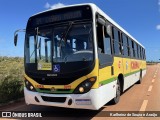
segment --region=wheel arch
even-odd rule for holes
[[[121,91],[121,95],[123,93],[124,85],[124,76],[121,72],[118,76],[118,79],[120,83]]]

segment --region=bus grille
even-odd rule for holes
[[[66,78],[43,78],[45,79],[44,81],[42,76],[42,78],[35,77],[31,77],[31,78],[40,84],[47,85],[67,85],[71,83],[77,79],[76,77]]]
[[[56,89],[56,91],[63,91],[61,92],[66,91],[70,91],[72,89]],[[50,91],[51,93],[51,89],[47,88],[38,88],[41,90]]]
[[[66,101],[66,97],[53,97],[41,96],[44,101],[49,102],[55,102],[64,103]]]

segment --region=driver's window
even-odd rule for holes
[[[102,27],[105,29],[103,29],[104,37],[104,53],[110,55],[111,55],[111,37],[110,36],[106,34],[106,27]]]
[[[104,53],[104,48],[103,35],[104,37],[103,32],[103,25],[102,25],[98,23],[97,24],[97,36],[98,40],[97,38],[98,48],[98,53]]]
[[[111,54],[112,54],[111,49],[111,37],[109,33],[109,31],[110,27],[107,26],[108,28],[106,29],[106,24],[103,24],[99,22],[97,22],[97,46],[98,44],[97,48],[99,61],[100,68],[104,68],[104,67],[112,65],[113,61],[113,58]],[[111,24],[106,23],[109,25]]]

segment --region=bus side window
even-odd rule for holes
[[[138,57],[140,60],[140,47],[137,43],[137,51]]]
[[[143,48],[142,49],[142,61],[144,59],[144,55]]]
[[[134,46],[134,42],[131,40],[133,53],[133,57],[135,57],[135,53]]]
[[[146,53],[144,49],[144,58],[146,61]]]
[[[128,52],[128,56],[130,56],[130,52],[129,41],[128,36],[127,38],[127,44]]]
[[[130,54],[131,59],[133,56],[133,51],[132,44],[132,40],[130,38],[128,40],[129,42]]]
[[[98,42],[97,40],[98,46],[98,53],[104,53],[104,49],[103,36],[103,26],[101,24],[97,23],[97,34]]]
[[[107,26],[102,27],[104,28],[104,33],[103,31],[104,35],[104,53],[110,55],[112,54],[111,47],[111,38],[108,34],[107,36],[106,27]]]
[[[145,60],[146,60],[146,57],[144,48],[142,48],[142,59]]]
[[[137,45],[135,41],[134,44],[134,48],[135,54],[135,58],[137,58]]]
[[[142,54],[141,45],[139,49],[140,49],[140,59],[142,59]]]
[[[122,34],[122,39],[123,43],[122,41],[123,45],[123,55],[126,57],[130,56],[129,55],[128,44],[128,40],[126,35],[124,34]]]
[[[115,28],[113,26],[113,31],[112,29],[113,33],[112,36],[113,34],[113,40],[114,38],[113,42],[114,52],[115,55],[121,55],[122,53],[121,48],[120,35],[119,31]]]

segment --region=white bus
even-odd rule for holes
[[[146,63],[145,48],[134,38],[94,4],[90,3],[88,4],[82,4],[67,6],[60,8],[48,10],[34,15],[29,18],[25,31],[24,58],[25,73],[24,78],[25,85],[24,90],[25,100],[27,104],[31,104],[49,106],[53,106],[73,108],[84,109],[92,109],[97,110],[110,101],[115,104],[119,101],[121,93],[131,86],[136,83],[141,83],[142,79],[146,72]],[[14,44],[17,45],[18,34],[19,30],[15,32]]]

